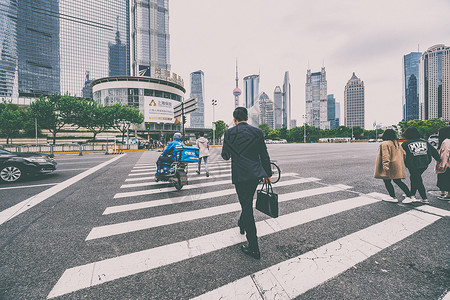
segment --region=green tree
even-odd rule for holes
[[[290,142],[298,142],[303,141],[303,127],[293,127],[295,128],[291,128],[288,132],[288,139],[286,139]]]
[[[19,130],[23,128],[23,121],[22,114],[17,105],[12,104],[8,104],[1,110],[0,117],[0,129],[3,135],[5,135],[7,140],[7,144],[9,144],[10,138],[12,142],[12,137],[19,135]]]
[[[267,137],[271,129],[270,128],[268,125],[269,124],[261,124],[257,127],[263,131],[265,137]]]
[[[288,131],[286,127],[281,127],[283,128],[279,129],[279,131],[278,135],[280,139],[286,139],[287,141],[288,137]]]
[[[219,120],[215,122],[216,129],[215,132],[215,138],[216,140],[220,140],[224,134],[224,132],[228,129],[228,125],[222,120]],[[213,132],[211,129],[210,134],[210,136],[213,136]]]
[[[266,137],[269,139],[276,140],[280,139],[279,138],[279,130],[273,129],[271,129],[268,133]]]
[[[113,126],[113,117],[112,113],[113,109],[100,105],[95,102],[84,99],[81,102],[81,106],[78,112],[76,124],[81,127],[85,128],[89,131],[93,133],[93,141],[95,144],[96,137],[98,134],[105,131]]]
[[[80,108],[80,101],[78,98],[68,95],[63,95],[55,94],[50,96],[42,96],[31,103],[28,112],[29,117],[33,119],[36,118],[38,123],[41,128],[48,129],[53,138],[53,144],[56,144],[56,136],[66,124],[74,124],[76,121],[77,112]]]
[[[132,124],[139,124],[144,121],[144,117],[142,113],[138,109],[117,103],[112,105],[108,109],[112,118],[112,127],[118,130],[122,133],[122,144],[126,134],[130,128]]]

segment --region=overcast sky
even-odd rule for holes
[[[341,117],[344,109],[344,87],[354,72],[365,83],[365,124],[367,129],[372,129],[374,121],[385,126],[396,124],[402,119],[402,55],[417,51],[419,45],[421,52],[436,44],[450,45],[450,0],[379,0],[375,1],[333,0],[305,1],[300,0],[169,0],[170,32],[170,58],[173,71],[184,78],[187,99],[190,94],[190,73],[199,70],[205,72],[205,126],[212,122],[211,99],[218,99],[215,117],[230,122],[234,104],[233,90],[235,86],[235,61],[237,57],[239,68],[239,86],[244,93],[242,77],[260,73],[260,92],[265,91],[272,100],[276,85],[282,86],[285,70],[290,72],[292,96],[292,119],[297,119],[298,126],[303,123],[302,115],[305,111],[305,83],[308,64],[312,72],[318,72],[324,64],[327,74],[328,94],[334,94],[337,101],[341,103]],[[244,99],[241,94],[240,101]]]

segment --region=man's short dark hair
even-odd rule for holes
[[[382,139],[384,141],[389,140],[393,141],[397,140],[397,136],[396,132],[392,129],[387,129],[383,132]]]
[[[246,121],[248,118],[248,112],[246,108],[244,107],[238,107],[234,109],[233,116],[238,122],[242,121]]]
[[[200,132],[197,134],[201,137],[205,136],[204,135],[204,132]]]

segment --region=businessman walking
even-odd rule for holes
[[[260,252],[257,239],[255,222],[253,212],[253,198],[258,185],[259,180],[269,181],[272,174],[270,166],[270,160],[264,140],[263,132],[260,129],[247,124],[248,116],[247,108],[241,107],[237,107],[233,113],[235,126],[225,131],[223,147],[221,155],[223,159],[227,160],[232,159],[232,182],[235,186],[239,201],[242,209],[238,224],[241,234],[245,234],[249,245],[241,245],[242,252],[256,259],[260,259]]]

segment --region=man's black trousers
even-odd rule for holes
[[[242,210],[241,215],[239,221],[239,226],[245,229],[247,239],[249,243],[249,247],[253,250],[259,250],[256,232],[256,228],[255,223],[253,212],[253,198],[256,190],[258,186],[258,180],[252,180],[243,182],[235,183],[235,187]]]

